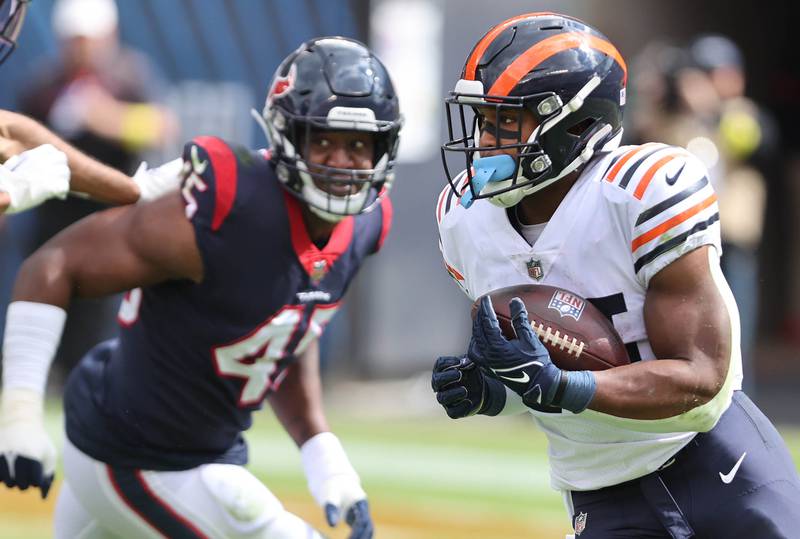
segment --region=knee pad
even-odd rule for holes
[[[284,512],[282,504],[267,487],[247,470],[241,466],[229,464],[210,464],[202,466],[200,473],[203,484],[222,509],[226,519],[233,529],[242,534],[247,534],[267,525],[270,521]]]

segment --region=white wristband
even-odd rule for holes
[[[323,432],[312,437],[303,444],[300,449],[302,463],[311,493],[318,503],[323,504],[325,495],[324,490],[325,482],[332,477],[344,475],[358,477],[347,456],[338,438],[332,432]]]
[[[59,307],[43,303],[16,301],[8,306],[3,347],[3,363],[2,384],[3,390],[16,389],[26,389],[44,395],[49,368],[58,347],[66,318],[66,311]]]

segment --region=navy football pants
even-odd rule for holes
[[[660,538],[686,539],[690,538],[705,539],[715,538],[744,539],[800,538],[800,478],[785,444],[772,424],[744,393],[737,391],[729,408],[711,432],[699,434],[658,471],[638,479],[595,491],[571,493],[574,510],[573,526],[577,520],[582,532],[575,539]]]

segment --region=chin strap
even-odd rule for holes
[[[511,207],[519,203],[522,199],[547,187],[570,174],[590,160],[596,152],[596,146],[611,134],[611,126],[607,123],[593,135],[588,140],[585,147],[576,159],[575,159],[562,170],[560,174],[541,183],[528,187],[518,189],[499,194],[488,199],[495,205],[506,208]],[[618,147],[622,136],[622,128],[620,132],[600,148],[601,151],[610,151]]]

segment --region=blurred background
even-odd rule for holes
[[[33,0],[17,51],[2,68],[0,107],[31,114],[82,149],[131,174],[143,159],[155,166],[177,156],[185,141],[202,133],[257,147],[266,144],[249,111],[262,108],[269,79],[280,61],[302,41],[318,35],[344,35],[365,41],[387,65],[398,90],[405,119],[394,191],[395,222],[385,249],[364,268],[323,341],[326,393],[333,424],[345,442],[373,500],[381,537],[563,537],[569,525],[558,495],[548,489],[545,442],[525,418],[446,420],[429,389],[429,369],[437,355],[461,353],[468,339],[469,303],[445,272],[438,249],[433,204],[444,183],[438,148],[445,136],[443,98],[454,83],[472,46],[491,26],[511,16],[534,11],[558,11],[583,19],[607,35],[628,61],[629,80],[625,143],[658,141],[687,147],[707,164],[720,197],[725,254],[723,265],[742,313],[746,390],[783,431],[800,463],[800,411],[796,389],[800,374],[800,246],[793,235],[800,229],[800,132],[795,127],[800,111],[800,56],[791,24],[799,10],[790,3],[743,0],[621,0],[503,1],[453,0],[119,0],[96,0],[95,9],[78,11],[61,1]],[[20,261],[56,231],[102,206],[75,198],[49,203],[33,212],[0,220],[0,304],[5,305]],[[286,505],[322,527],[322,521],[305,490],[296,452],[268,412],[263,412],[252,434],[254,469]],[[51,378],[54,396],[69,369],[92,344],[114,333],[118,298],[76,303]],[[0,538],[48,536],[50,507],[31,494],[0,492]],[[59,402],[54,398],[50,419],[55,432],[59,430]],[[133,110],[136,122],[122,121],[123,112]]]

